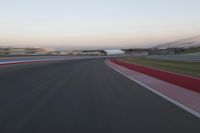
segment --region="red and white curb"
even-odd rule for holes
[[[164,71],[160,69],[156,69],[152,67],[148,67],[143,65],[132,63],[125,62],[120,60],[112,59],[111,62],[112,62],[119,65],[127,68],[131,70],[139,72],[152,77],[165,81],[178,86],[188,89],[195,92],[200,93],[200,88],[199,84],[200,82],[200,78],[193,77],[181,74],[178,74],[167,71]]]
[[[147,89],[163,98],[172,103],[183,109],[188,112],[199,118],[200,118],[200,94],[196,92],[189,90],[173,84],[160,80],[144,74],[131,70],[122,66],[118,65],[114,63],[109,60],[106,60],[105,62],[109,67],[118,72],[124,76],[139,84]]]

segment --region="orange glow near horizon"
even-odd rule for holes
[[[11,2],[9,0],[0,3],[0,15],[2,19],[0,22],[0,46],[14,46],[18,47],[25,46],[33,46],[59,48],[82,48],[86,47],[94,48],[128,47],[132,48],[137,47],[148,47],[162,43],[190,37],[200,35],[200,11],[199,7],[200,3],[199,1],[176,1],[172,0],[166,1],[160,1],[154,0],[150,2],[142,0],[141,1],[123,0],[125,1],[103,0],[92,1],[88,0],[84,1],[79,0],[71,1],[65,1],[59,0],[51,2],[47,0],[42,1],[36,0],[30,0],[29,2],[22,0]]]

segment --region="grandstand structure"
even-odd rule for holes
[[[183,39],[176,41],[166,43],[158,45],[150,49],[149,52],[150,55],[160,55],[177,54],[185,53],[196,52],[200,52],[200,35],[198,36],[197,36],[189,38]]]

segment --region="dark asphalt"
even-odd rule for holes
[[[177,61],[192,62],[200,62],[200,55],[199,53],[197,54],[187,54],[173,55],[152,55],[146,56],[146,58],[153,59],[164,60],[173,61]]]
[[[0,68],[0,133],[83,133],[200,133],[200,119],[199,119],[176,106],[123,76],[106,66],[103,59],[98,59],[96,60],[65,61],[53,63],[39,63],[31,65],[19,65]]]

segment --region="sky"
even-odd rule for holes
[[[31,47],[52,47],[58,49],[97,49],[101,48],[105,49],[120,48],[131,48],[150,47],[162,43],[193,36],[200,35],[200,0],[0,0],[0,46]]]

